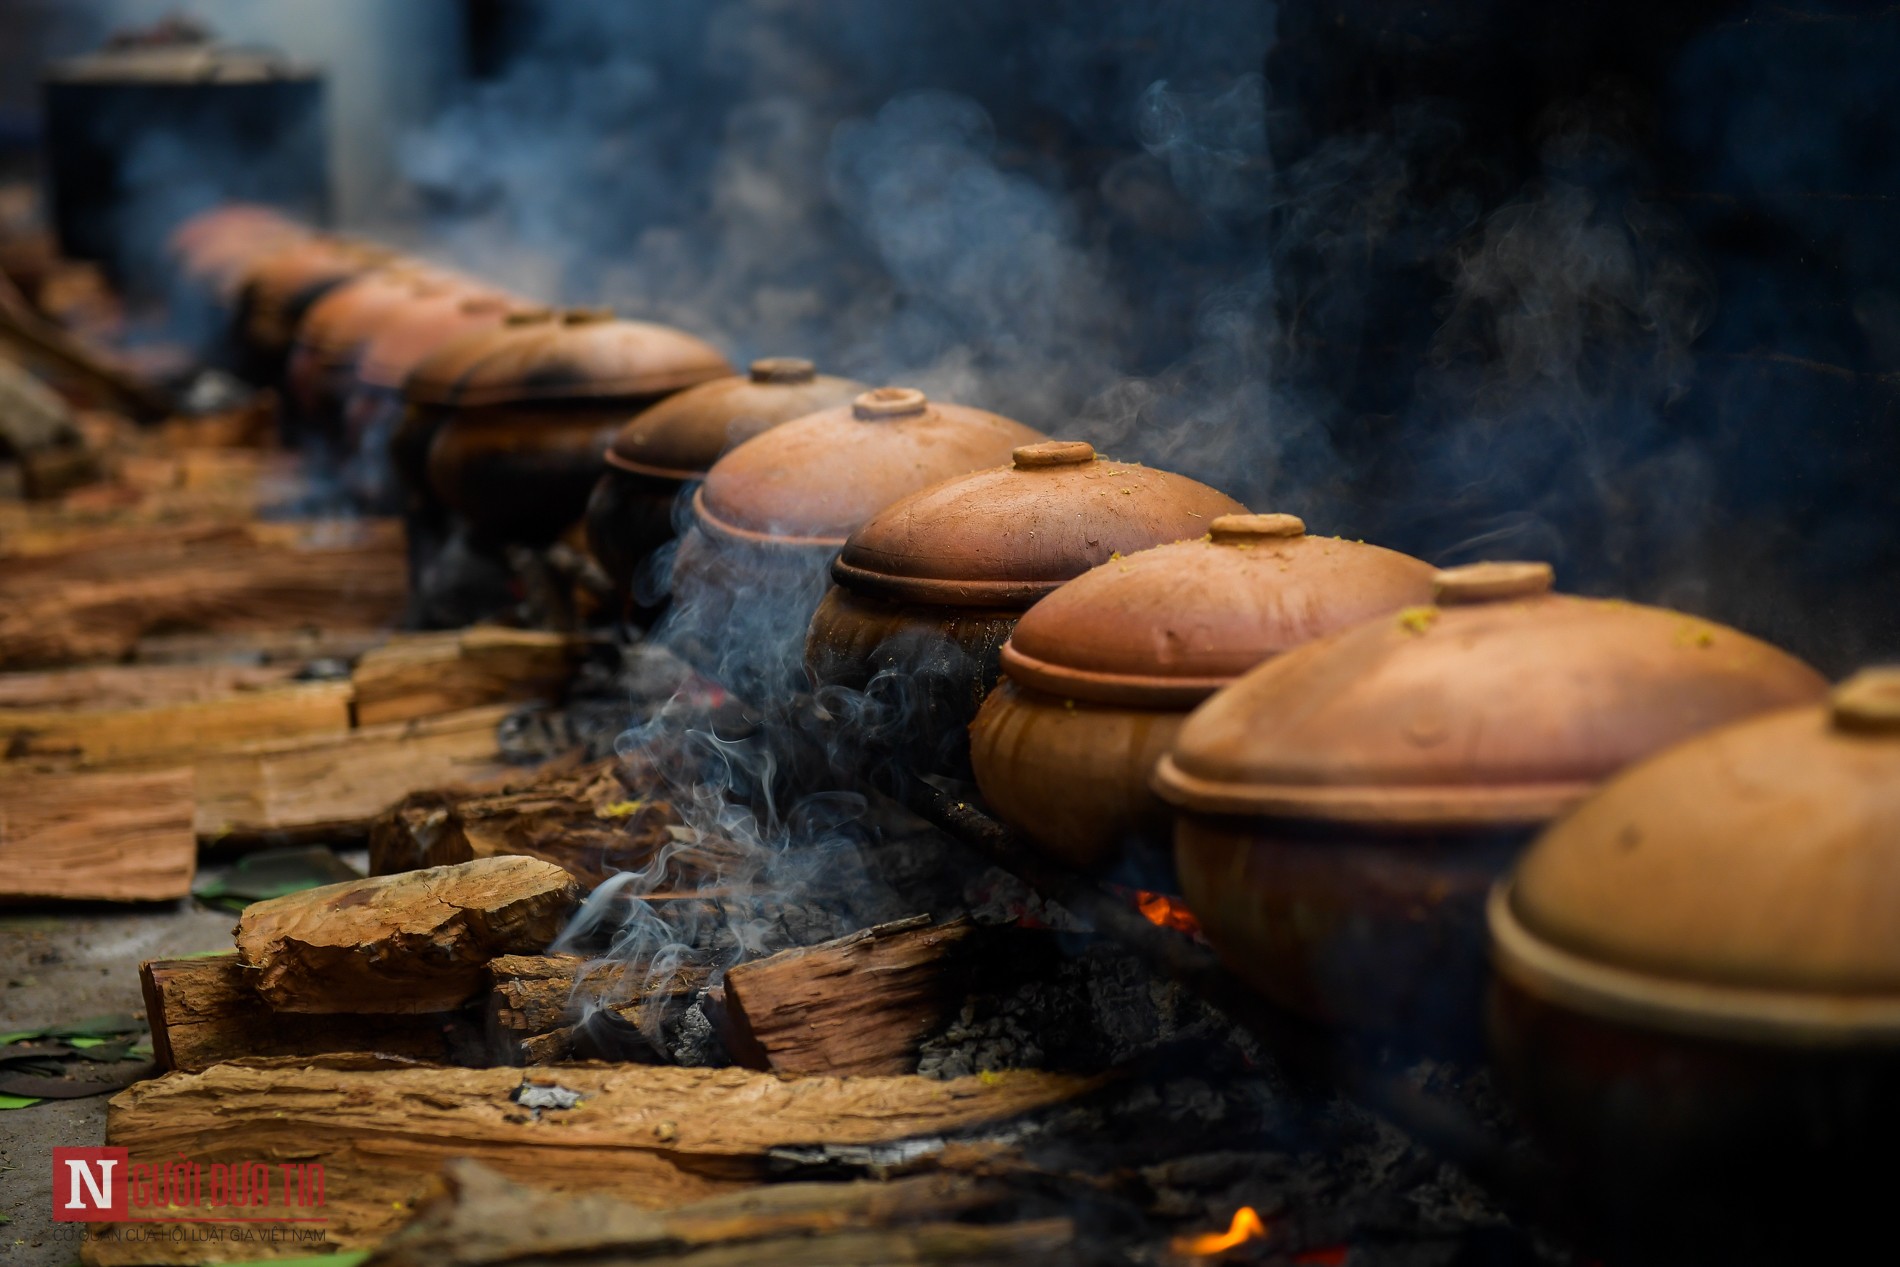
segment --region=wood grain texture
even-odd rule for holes
[[[581,649],[578,640],[559,633],[484,626],[444,633],[399,636],[365,655],[353,670],[357,723],[364,726],[430,716],[503,701],[557,700],[565,693]]]
[[[162,1069],[196,1071],[240,1057],[317,1055],[342,1052],[373,1052],[441,1063],[476,1063],[481,1044],[478,1025],[462,1015],[449,1013],[393,1015],[344,1014],[316,1015],[275,1012],[252,987],[252,975],[232,952],[219,955],[147,961],[139,969],[155,1057]]]
[[[0,900],[47,899],[134,901],[172,900],[188,895],[195,872],[197,845],[191,826],[194,807],[194,774],[189,768],[152,771],[66,774],[24,773],[0,775]]]
[[[236,937],[240,964],[254,974],[251,988],[275,1010],[308,1013],[425,1013],[452,1010],[479,994],[487,982],[484,966],[498,955],[538,953],[555,939],[579,898],[579,888],[566,872],[552,864],[529,858],[498,858],[325,886],[255,903],[241,914]]]
[[[219,697],[123,708],[0,708],[0,740],[6,761],[56,762],[87,766],[155,761],[180,765],[198,756],[261,741],[342,734],[349,730],[352,689],[347,681],[286,684],[259,691],[235,691]]]
[[[0,674],[0,709],[129,709],[207,700],[237,692],[251,692],[285,683],[301,666],[293,664],[227,664],[119,665]]]
[[[222,1063],[199,1074],[174,1073],[138,1084],[114,1097],[108,1111],[107,1144],[128,1149],[132,1165],[169,1160],[181,1152],[204,1166],[229,1161],[323,1162],[326,1187],[324,1242],[279,1245],[278,1257],[372,1246],[405,1220],[450,1157],[471,1157],[513,1180],[557,1191],[607,1193],[648,1209],[664,1209],[756,1186],[773,1172],[772,1151],[818,1143],[890,1150],[909,1172],[926,1172],[968,1150],[944,1138],[978,1130],[1081,1096],[1096,1083],[1062,1075],[1020,1071],[944,1082],[915,1077],[790,1079],[743,1070],[588,1064],[537,1069],[337,1068],[318,1060]],[[85,1260],[99,1265],[241,1259],[265,1252],[257,1243],[173,1244],[161,1238],[138,1242],[93,1240]],[[528,1109],[515,1101],[524,1081],[579,1093],[573,1109]]]

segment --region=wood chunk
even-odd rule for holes
[[[197,763],[199,796],[197,829],[201,837],[221,841],[292,835],[358,835],[389,806],[421,788],[480,785],[520,772],[503,761],[495,731],[513,706],[493,706],[413,722],[361,728],[334,736],[253,744],[203,758]]]
[[[335,1014],[316,1016],[272,1011],[252,987],[250,976],[233,951],[218,955],[148,961],[140,965],[140,975],[155,1057],[161,1069],[197,1071],[221,1062],[247,1056],[305,1056],[339,1052],[372,1052],[440,1063],[477,1063],[483,1046],[477,1024],[457,1013],[391,1015]]]
[[[139,665],[167,666],[225,664],[232,665],[289,666],[294,670],[315,659],[350,661],[387,642],[391,635],[388,629],[304,626],[215,633],[166,633],[145,635],[138,640],[130,656]]]
[[[240,962],[256,974],[252,986],[276,1010],[312,1013],[420,1013],[453,1010],[479,993],[485,981],[484,966],[498,955],[538,952],[558,935],[579,897],[578,885],[559,867],[532,858],[500,858],[325,886],[253,904],[242,913],[236,936]]]
[[[97,455],[84,447],[74,446],[38,450],[19,454],[23,495],[30,500],[48,500],[60,497],[74,489],[98,482],[103,476]]]
[[[0,709],[0,741],[7,761],[54,761],[91,765],[161,759],[168,763],[187,762],[197,756],[263,740],[342,734],[349,730],[352,689],[347,681],[288,684],[264,691],[235,692],[216,698],[125,708],[61,709]]]
[[[508,1065],[545,1065],[572,1058],[580,1027],[577,1023],[584,1006],[605,1009],[632,1030],[640,1030],[654,1008],[662,1009],[694,997],[712,976],[709,968],[688,965],[667,973],[657,981],[649,980],[645,966],[592,962],[575,956],[501,955],[489,963],[490,990],[483,1013],[491,1060]]]
[[[195,873],[196,842],[191,829],[194,800],[194,772],[185,768],[142,772],[0,775],[0,900],[43,899],[158,901],[186,897]]]
[[[789,950],[730,968],[724,982],[727,1016],[734,1034],[734,1052],[741,1060],[785,1074],[885,1074],[912,1071],[921,1041],[938,1026],[955,997],[955,953],[978,931],[965,917],[935,926],[925,917],[916,917],[813,946]]]
[[[668,803],[644,799],[628,782],[629,772],[617,758],[610,758],[493,793],[461,796],[437,791],[419,793],[390,808],[370,830],[370,868],[373,875],[510,854],[537,857],[560,865],[591,889],[615,872],[644,869],[665,846],[680,847],[674,832],[681,821]],[[717,850],[697,845],[678,853],[674,873],[681,883],[698,883],[725,859]]]
[[[122,665],[0,674],[0,709],[44,709],[67,708],[124,709],[198,701],[285,684],[301,667],[294,664],[222,664]]]
[[[822,1143],[883,1153],[910,1173],[927,1173],[962,1147],[943,1138],[975,1131],[1077,1098],[1099,1084],[1088,1079],[1034,1072],[1013,1072],[941,1082],[918,1077],[786,1079],[745,1070],[633,1065],[570,1065],[543,1069],[339,1068],[304,1058],[284,1061],[240,1061],[141,1082],[112,1098],[108,1112],[106,1144],[128,1149],[132,1166],[169,1160],[182,1151],[205,1169],[216,1163],[322,1161],[325,1173],[324,1240],[276,1246],[280,1256],[373,1246],[402,1221],[449,1157],[472,1157],[513,1180],[558,1191],[607,1193],[647,1208],[668,1208],[752,1187],[784,1167],[780,1150]],[[156,1222],[136,1242],[95,1238],[87,1247],[88,1261],[99,1264],[200,1261],[202,1244],[167,1241],[166,1223]],[[516,1101],[525,1083],[578,1094],[575,1108],[531,1108]],[[262,1251],[255,1242],[241,1247],[248,1256]]]
[[[0,558],[0,667],[33,667],[124,658],[144,635],[161,630],[241,631],[302,626],[368,626],[393,623],[405,602],[406,566],[400,534],[373,520],[351,525],[260,525],[161,531],[44,555]]]
[[[401,636],[362,657],[352,676],[356,693],[356,719],[360,726],[407,720],[503,701],[558,700],[566,691],[582,647],[578,639],[558,633],[497,627],[477,627],[448,633]]]
[[[664,1211],[649,1211],[605,1195],[559,1195],[512,1183],[478,1162],[461,1160],[445,1167],[445,1190],[376,1251],[365,1267],[486,1267],[559,1261],[603,1266],[620,1263],[800,1263],[991,1262],[1045,1256],[1072,1243],[1074,1227],[1062,1219],[1007,1223],[989,1213],[1021,1200],[1006,1185],[953,1175],[919,1175],[884,1182],[784,1183],[711,1198]]]

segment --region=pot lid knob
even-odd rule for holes
[[[1244,544],[1264,539],[1301,537],[1307,531],[1303,520],[1294,515],[1282,513],[1260,514],[1227,514],[1216,517],[1210,524],[1210,537],[1215,544]]]
[[[811,382],[815,377],[815,366],[810,360],[793,357],[771,357],[754,360],[748,368],[751,381],[758,383],[798,384]]]
[[[1900,734],[1900,667],[1881,667],[1861,670],[1835,688],[1830,697],[1831,718],[1836,729],[1867,733]]]
[[[880,387],[858,395],[853,402],[853,415],[859,419],[872,420],[887,419],[922,414],[929,403],[924,393],[916,389],[900,387]]]
[[[1077,465],[1093,462],[1096,458],[1095,450],[1088,442],[1052,440],[1017,447],[1012,452],[1012,464],[1017,469],[1035,469]]]
[[[1471,604],[1539,596],[1551,592],[1554,582],[1554,573],[1550,564],[1542,562],[1484,562],[1437,571],[1433,578],[1434,600],[1441,605]]]
[[[578,307],[564,310],[561,315],[562,323],[570,326],[600,323],[615,320],[614,310],[606,307]]]
[[[518,309],[508,312],[504,318],[504,324],[512,326],[524,326],[553,320],[554,315],[553,310],[545,307],[532,307]]]

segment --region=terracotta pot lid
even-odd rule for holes
[[[1186,477],[1142,466],[1102,459],[1084,442],[1054,440],[1015,448],[1009,464],[939,484],[890,505],[853,533],[833,569],[834,580],[855,592],[901,601],[964,606],[1023,607],[1112,556],[1206,535],[1214,519],[1246,510],[1226,495]]]
[[[1001,653],[1002,668],[1014,681],[1042,691],[1099,702],[1161,708],[1188,708],[1263,661],[1328,633],[1432,597],[1432,567],[1401,553],[1340,538],[1309,536],[1301,519],[1286,514],[1220,515],[1202,539],[1159,546],[1105,562],[1041,599],[1024,614]]]
[[[697,523],[715,537],[758,543],[836,549],[860,525],[894,501],[931,484],[1006,461],[1014,448],[1040,440],[1040,434],[1010,419],[975,408],[930,400],[915,388],[883,387],[856,395],[853,401],[779,425],[744,443],[714,463],[693,499]]]
[[[445,341],[420,358],[403,381],[402,390],[405,398],[415,403],[446,407],[460,403],[459,386],[465,375],[490,355],[493,345],[531,336],[533,329],[558,319],[555,310],[544,306],[514,304],[502,313],[498,321],[484,321],[468,332]]]
[[[380,268],[373,269],[338,285],[313,303],[297,325],[295,346],[329,358],[346,359],[356,353],[379,329],[408,306],[436,296],[471,291],[478,285],[471,280],[412,261],[400,261]]]
[[[1540,824],[1564,811],[1617,771],[1673,743],[1716,726],[1821,698],[1826,683],[1813,669],[1782,651],[1727,627],[1666,609],[1551,593],[1549,568],[1542,564],[1483,564],[1437,573],[1438,602],[1377,618],[1287,653],[1249,672],[1194,712],[1156,774],[1156,789],[1176,805],[1205,812],[1325,820],[1422,830]]]
[[[324,236],[310,236],[295,240],[257,259],[243,278],[260,303],[282,303],[313,286],[334,283],[389,264],[398,259],[394,252],[366,244]]]
[[[747,374],[718,378],[673,395],[636,415],[616,436],[606,456],[609,466],[679,482],[700,479],[726,451],[776,425],[845,403],[867,390],[864,385],[847,379],[817,375],[811,361],[780,356],[753,361]]]
[[[455,287],[421,295],[391,312],[362,346],[354,372],[359,382],[378,388],[396,390],[429,354],[467,334],[498,328],[508,312],[528,307],[525,302],[500,292]]]
[[[636,398],[669,393],[733,372],[723,356],[708,343],[682,331],[656,324],[618,319],[607,309],[570,308],[556,312],[551,320],[537,321],[487,345],[483,355],[461,372],[450,392],[453,404],[470,407],[518,403]]]
[[[1541,995],[1594,1014],[1684,1031],[1807,1042],[1900,1038],[1900,799],[1900,669],[1868,670],[1836,689],[1828,705],[1788,710],[1723,728],[1684,743],[1622,774],[1545,832],[1523,859],[1513,881],[1493,895],[1491,920],[1503,970]]]

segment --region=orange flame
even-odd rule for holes
[[[1227,1232],[1175,1238],[1171,1245],[1176,1254],[1200,1257],[1208,1257],[1224,1253],[1252,1240],[1265,1238],[1268,1234],[1268,1227],[1251,1206],[1241,1206],[1234,1214]]]
[[[1201,932],[1198,920],[1182,903],[1158,893],[1136,890],[1134,894],[1135,904],[1144,917],[1157,926],[1196,936]]]

